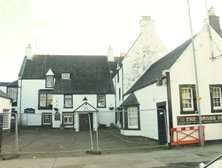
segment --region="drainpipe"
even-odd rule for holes
[[[169,127],[168,132],[169,130],[168,134],[169,132],[169,140],[168,138],[169,143],[168,146],[171,147],[170,141],[171,139],[171,128],[173,128],[173,124],[172,113],[172,102],[171,89],[170,74],[169,70],[164,70],[164,72],[163,72],[166,77],[167,85],[167,99],[168,109],[169,123]]]

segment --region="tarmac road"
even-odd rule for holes
[[[62,168],[122,168],[193,168],[197,168],[199,163],[208,161],[216,157],[222,153],[222,144],[215,144],[213,145],[208,145],[205,147],[193,146],[179,147],[171,149],[162,149],[154,150],[149,152],[125,153],[111,154],[105,153],[100,155],[84,154],[80,156],[68,157],[50,157],[46,158],[39,156],[33,156],[29,158],[20,156],[20,157],[9,160],[4,160],[0,161],[0,168]]]

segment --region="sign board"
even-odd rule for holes
[[[35,109],[31,108],[26,108],[25,110],[24,108],[24,113],[33,113],[34,114],[35,113]]]
[[[186,125],[199,124],[199,116],[195,115],[196,116],[177,116],[177,124],[180,125]],[[202,122],[202,124],[207,124],[222,123],[222,115],[203,115],[201,116]]]

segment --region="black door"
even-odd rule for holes
[[[157,103],[157,110],[158,126],[158,132],[159,144],[162,145],[167,144],[167,138],[166,123],[166,103],[164,102],[160,103]]]
[[[79,117],[79,123],[80,129],[79,127],[80,131],[89,131],[89,115],[90,115],[91,128],[94,128],[92,127],[93,125],[93,117],[92,113],[88,115],[88,114],[80,114]]]

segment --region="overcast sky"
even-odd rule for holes
[[[127,52],[140,33],[139,22],[142,16],[151,16],[155,23],[157,34],[169,50],[169,51],[178,46],[190,37],[190,33],[188,13],[187,0],[0,0],[0,82],[10,82],[16,80],[25,54],[25,48],[30,42],[33,48],[33,54],[58,54],[81,55],[105,55],[110,45],[114,50],[114,54],[118,56],[120,52]],[[212,6],[215,8],[215,14],[222,18],[222,0],[207,0],[207,4],[204,0],[190,0],[190,5],[194,34],[200,31],[204,23],[203,21],[206,17],[206,3],[208,8]]]

